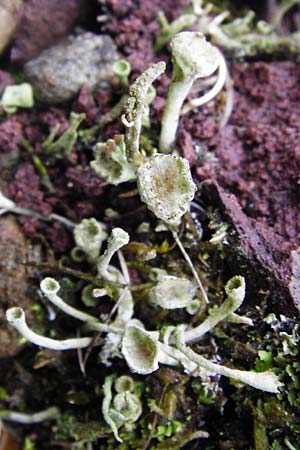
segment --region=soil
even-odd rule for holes
[[[212,221],[229,224],[231,229],[221,262],[215,262],[216,274],[206,279],[208,287],[243,271],[248,287],[248,307],[259,308],[266,314],[270,312],[281,313],[297,319],[300,308],[296,271],[292,256],[300,247],[300,92],[300,64],[292,61],[278,61],[274,60],[228,61],[234,96],[233,110],[224,128],[220,127],[224,106],[224,93],[200,109],[189,113],[181,118],[177,141],[178,149],[189,161],[199,188],[197,196],[200,212],[197,219],[202,222],[203,240],[197,244],[205,253],[214,229],[209,228]],[[105,181],[98,178],[89,166],[95,141],[78,139],[68,157],[46,160],[48,182],[41,178],[30,152],[21,142],[25,138],[36,157],[43,157],[42,144],[56,124],[60,123],[58,138],[68,129],[70,111],[87,114],[81,129],[88,131],[121,97],[122,89],[115,83],[112,87],[99,85],[93,92],[85,85],[72,102],[53,107],[38,104],[33,110],[18,112],[11,117],[2,117],[0,123],[0,187],[4,194],[22,207],[31,209],[46,216],[54,211],[75,223],[86,217],[103,218],[105,209],[109,206],[121,213],[129,232],[137,218],[145,219],[145,212],[137,199],[130,196],[131,184],[125,189],[126,203],[118,191],[107,187]],[[3,310],[16,301],[28,312],[33,310],[31,320],[43,313],[36,311],[36,296],[32,293],[44,272],[40,267],[30,272],[21,262],[32,260],[28,253],[33,243],[39,246],[34,258],[43,262],[64,259],[74,244],[72,233],[63,224],[46,222],[36,218],[4,216],[0,218],[0,238],[1,256],[0,297],[5,297],[0,316],[2,327],[0,339],[4,346],[0,356],[5,358],[0,369],[4,373],[5,387],[11,396],[16,392],[10,405],[15,408],[22,406],[22,400],[34,410],[49,404],[39,398],[40,391],[53,395],[52,387],[46,383],[48,373],[57,378],[54,384],[60,406],[78,417],[78,409],[87,407],[83,400],[69,401],[65,391],[78,391],[87,396],[93,410],[97,408],[94,390],[100,390],[95,354],[90,361],[88,379],[83,383],[76,355],[58,357],[46,352],[21,351],[4,323]],[[133,81],[152,61],[169,60],[170,50],[168,46],[156,55],[153,50],[153,42],[159,31],[157,13],[163,9],[170,22],[181,14],[190,1],[128,0],[121,1],[109,0],[91,6],[85,13],[84,28],[95,31],[95,14],[107,18],[100,25],[100,32],[110,34],[116,42],[119,54],[131,63]],[[181,420],[188,408],[196,411],[193,425],[199,430],[205,421],[210,435],[208,449],[253,448],[252,425],[253,409],[258,397],[255,393],[248,405],[240,394],[232,394],[234,388],[226,382],[217,393],[216,405],[195,409],[190,386],[185,390],[186,379],[171,383],[180,398]],[[78,24],[78,12],[82,2],[71,0],[67,2],[58,18],[49,13],[47,0],[43,8],[33,0],[28,2],[17,32],[9,50],[4,56],[0,73],[0,91],[13,82],[12,73],[16,63],[21,64],[42,49],[55,43]],[[170,78],[171,65],[155,85],[157,94],[151,109],[151,121],[154,132],[150,139],[155,144]],[[61,435],[49,443],[47,433],[55,433],[45,426],[40,436],[38,428],[25,429],[38,450],[62,449],[71,436],[77,440],[75,431],[66,436]],[[234,354],[243,367],[245,354],[253,366],[257,348],[251,333],[249,337],[251,352],[247,347],[247,338],[237,331],[230,340],[237,338]],[[102,131],[101,139],[110,138],[115,134],[124,132],[123,125],[116,119]],[[150,378],[146,382],[157,396],[161,395],[161,380]],[[63,335],[70,329],[74,333],[71,322],[66,325],[60,317],[57,330]],[[130,272],[135,285],[143,281],[142,271],[133,268]],[[9,356],[20,354],[14,367],[8,370],[11,364]],[[256,332],[267,336],[266,325],[261,323]],[[37,27],[29,19],[35,10],[35,20],[47,28]],[[63,417],[70,431],[77,425]],[[22,441],[23,431],[17,427],[17,440]],[[108,312],[105,303],[97,313]],[[243,426],[239,429],[239,413],[243,419]],[[185,449],[198,448],[189,443]],[[148,313],[146,309],[139,314],[146,317]],[[216,336],[218,344],[225,337]],[[226,348],[221,356],[228,357]],[[168,377],[178,377],[169,371]],[[71,375],[71,381],[67,383],[65,378]],[[150,322],[158,319],[149,315]],[[56,19],[61,25],[55,29]],[[217,423],[218,431],[210,423]],[[52,268],[44,273],[54,273]],[[118,370],[125,369],[117,363]],[[28,28],[36,31],[28,34]],[[35,392],[30,399],[31,388]]]

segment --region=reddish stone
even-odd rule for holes
[[[18,206],[31,209],[47,217],[52,212],[52,208],[48,202],[46,202],[43,190],[41,188],[40,183],[40,179],[31,163],[21,163],[18,168],[13,179],[4,190],[6,196],[16,202]],[[22,222],[26,232],[31,236],[35,234],[37,227],[42,227],[43,225],[39,219],[24,216],[19,218]]]
[[[192,113],[182,119],[181,125],[191,132],[192,136],[201,139],[217,158],[217,163],[207,160],[197,168],[197,173],[201,180],[210,178],[215,180],[228,191],[236,195],[245,213],[254,218],[258,223],[268,225],[283,238],[300,245],[300,192],[299,187],[300,159],[300,94],[299,89],[300,75],[299,66],[292,63],[262,63],[238,64],[231,68],[235,91],[233,111],[228,125],[220,132],[216,127],[214,137],[205,129],[211,127],[211,119],[203,109],[196,113]]]
[[[57,107],[52,107],[47,110],[47,111],[40,113],[38,119],[41,124],[46,126],[46,134],[50,133],[57,124],[61,124],[57,135],[59,136],[63,134],[69,126],[69,122],[67,116],[66,111]]]
[[[207,181],[202,184],[202,197],[208,205],[216,207],[222,212],[223,220],[230,224],[234,231],[227,234],[226,239],[228,243],[224,248],[226,259],[232,273],[246,275],[247,292],[248,296],[256,301],[259,297],[259,290],[269,294],[269,305],[273,307],[273,311],[277,311],[286,314],[294,314],[296,310],[300,311],[299,298],[294,297],[294,292],[291,288],[292,274],[292,252],[297,247],[292,243],[287,241],[266,225],[246,216],[243,211],[235,195],[226,193],[217,183]]]
[[[73,241],[72,234],[67,230],[65,226],[58,222],[53,222],[45,231],[46,235],[50,242],[51,246],[55,252],[64,253],[69,250],[72,245]]]
[[[138,74],[145,70],[146,67],[158,59],[154,53],[153,48],[153,43],[160,30],[159,24],[157,20],[157,13],[163,10],[170,21],[181,15],[189,4],[189,0],[178,0],[175,2],[167,2],[163,3],[159,0],[127,0],[124,2],[117,2],[114,0],[108,0],[103,11],[109,16],[109,20],[103,25],[103,30],[107,31],[114,37],[119,50],[123,57],[129,60],[134,71]]]

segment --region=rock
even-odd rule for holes
[[[268,293],[268,303],[271,311],[293,316],[299,314],[300,308],[299,295],[300,251],[296,246],[284,239],[276,233],[271,228],[248,217],[242,210],[235,195],[226,193],[217,183],[209,180],[202,183],[201,194],[204,202],[216,208],[221,212],[223,220],[232,226],[232,232],[228,233],[227,238],[229,245],[223,248],[226,252],[226,261],[233,274],[242,274],[246,279],[248,297],[257,301],[259,297],[259,292]]]
[[[0,4],[0,54],[2,53],[10,42],[13,36],[17,26],[20,16],[20,12],[23,4],[23,0],[2,0]]]
[[[0,312],[0,340],[1,344],[0,351],[0,358],[4,358],[13,356],[21,349],[20,336],[11,326],[7,324],[5,317],[5,310],[10,307],[17,306],[24,308],[26,314],[30,319],[30,308],[33,302],[27,294],[29,287],[26,268],[22,263],[26,259],[27,251],[27,245],[24,236],[20,230],[13,217],[9,216],[4,217],[0,217],[0,297],[1,301]]]
[[[112,63],[118,59],[116,47],[113,41],[109,36],[103,35],[98,35],[88,32],[76,36],[72,36],[61,43],[44,51],[36,58],[26,63],[24,69],[27,80],[33,85],[36,97],[41,101],[53,104],[64,102],[69,100],[75,96],[82,86],[86,85],[93,88],[98,82],[105,80],[109,81],[112,76]]]
[[[39,54],[42,50],[55,44],[61,39],[65,37],[71,30],[76,22],[80,13],[79,8],[79,4],[80,0],[25,0],[21,16],[14,38],[10,57],[12,62],[17,63],[23,63]],[[11,0],[7,0],[8,3],[15,3]]]

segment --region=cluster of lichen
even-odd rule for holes
[[[204,337],[224,322],[241,324],[246,327],[253,325],[252,319],[236,314],[245,297],[245,279],[237,275],[225,282],[225,295],[222,303],[211,307],[207,313],[209,298],[195,264],[179,238],[178,230],[180,226],[185,241],[187,232],[181,219],[188,211],[196,189],[186,160],[172,153],[180,110],[195,79],[208,76],[221,67],[222,58],[218,50],[209,44],[200,32],[183,32],[173,38],[173,79],[162,124],[160,151],[148,151],[140,145],[141,132],[153,81],[165,70],[165,63],[152,64],[131,86],[122,121],[126,128],[125,136],[117,136],[97,145],[95,161],[91,164],[96,173],[113,185],[136,181],[140,198],[160,222],[157,229],[172,234],[183,258],[181,265],[187,264],[184,270],[169,261],[167,267],[159,267],[155,260],[157,253],[153,244],[151,251],[142,251],[149,277],[139,286],[131,286],[128,268],[131,262],[125,259],[122,249],[131,242],[128,233],[118,226],[111,230],[94,218],[85,219],[74,227],[75,248],[71,256],[80,263],[84,261],[89,264],[89,282],[82,289],[82,300],[87,308],[97,306],[103,297],[111,300],[113,307],[108,317],[98,317],[69,305],[60,295],[60,285],[53,277],[42,280],[40,288],[46,299],[67,314],[84,323],[83,330],[88,336],[62,340],[45,337],[33,332],[26,324],[24,311],[17,307],[7,311],[7,320],[34,344],[54,350],[90,349],[100,343],[93,338],[96,332],[102,334],[100,360],[112,372],[103,378],[102,405],[102,425],[92,433],[70,416],[69,422],[74,421],[67,435],[85,444],[112,432],[114,437],[106,441],[105,448],[116,448],[115,438],[122,444],[117,444],[120,449],[141,448],[180,448],[193,439],[206,438],[208,433],[201,430],[201,420],[193,417],[195,406],[185,386],[195,376],[202,381],[191,385],[200,403],[207,404],[220,392],[219,381],[222,375],[267,392],[279,393],[281,382],[273,371],[273,364],[266,364],[263,370],[254,371],[233,369],[221,364],[218,353],[209,358],[209,352],[196,352],[197,346],[192,349],[190,345],[204,341]],[[155,374],[162,365],[171,366],[162,383],[163,387],[158,398],[145,388],[145,395],[141,399],[141,379],[128,376],[118,377],[112,366],[115,357],[121,360],[123,371],[126,363],[130,373],[141,375]],[[45,150],[51,155],[65,146],[60,140],[55,141],[55,132],[45,144]],[[154,328],[144,315],[136,312],[142,301],[150,314],[165,318],[160,323],[156,319]],[[2,203],[0,212],[13,211],[23,213],[13,202],[1,197]],[[187,418],[179,399],[172,394],[173,389],[185,397],[191,412]],[[80,117],[77,117],[68,136],[72,143],[76,138]],[[59,419],[57,437],[69,420],[64,414]],[[147,422],[143,412],[145,406],[152,415],[152,421]],[[291,366],[288,372],[295,382],[297,368]],[[172,310],[176,310],[181,320],[172,320]],[[154,234],[150,222],[142,224]],[[127,387],[120,387],[121,379],[127,381]],[[267,354],[261,350],[260,357],[267,359]],[[100,249],[107,238],[106,251]],[[134,294],[136,288],[140,290],[139,296]],[[290,397],[289,401],[296,403],[297,399]],[[151,438],[155,443],[155,447],[151,447]]]

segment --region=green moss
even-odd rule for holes
[[[36,450],[36,447],[34,442],[28,437],[26,437],[25,440],[23,447],[23,449],[21,450]]]
[[[59,419],[57,423],[57,429],[55,432],[54,437],[58,440],[79,442],[83,443],[90,442],[95,442],[98,438],[102,438],[111,432],[110,429],[104,422],[91,420],[85,423],[80,420],[70,411],[65,411]]]
[[[0,388],[0,399],[3,400],[8,400],[10,397],[8,393],[5,388],[1,387]]]

